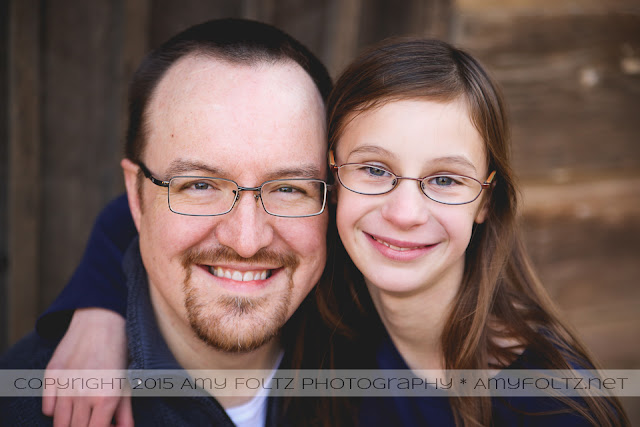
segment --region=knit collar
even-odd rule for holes
[[[129,369],[182,369],[169,348],[159,329],[151,301],[147,274],[142,261],[139,248],[139,238],[135,237],[125,253],[123,260],[123,269],[127,280],[128,294],[126,322],[130,360]]]

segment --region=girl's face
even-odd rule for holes
[[[487,214],[483,206],[484,193],[472,203],[461,205],[445,205],[429,199],[422,192],[417,181],[401,180],[392,192],[380,195],[360,195],[340,186],[338,192],[337,225],[342,242],[355,264],[365,277],[370,289],[394,293],[411,294],[427,289],[455,290],[459,287],[464,269],[464,254],[470,240],[473,224],[482,222]],[[382,167],[399,176],[420,178],[443,173],[470,176],[483,183],[487,177],[484,143],[469,119],[467,108],[462,100],[445,103],[422,100],[403,100],[389,102],[381,107],[359,114],[348,124],[336,147],[336,164],[363,163]]]

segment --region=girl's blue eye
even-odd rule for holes
[[[430,177],[426,183],[427,184],[435,188],[436,187],[442,189],[446,188],[459,187],[473,187],[474,180],[462,176],[452,175],[439,175]]]
[[[367,170],[368,173],[374,176],[380,177],[385,176],[388,172],[382,169],[374,167],[368,167]]]
[[[439,176],[434,178],[435,184],[439,186],[449,186],[454,184],[455,182],[451,177],[447,176]]]

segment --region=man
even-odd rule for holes
[[[296,343],[282,338],[280,332],[321,276],[325,265],[328,216],[325,208],[327,191],[326,142],[324,103],[332,84],[323,66],[299,43],[273,27],[238,19],[206,22],[177,35],[147,57],[137,71],[130,90],[130,117],[123,168],[129,206],[139,237],[125,253],[124,266],[128,289],[127,328],[131,369],[275,369],[283,354]],[[225,426],[245,419],[246,425],[266,424],[267,419],[277,422],[277,404],[267,408],[266,400],[252,402],[254,410],[228,411],[247,402],[250,398],[226,398],[178,399],[149,398],[134,400],[133,409],[136,425],[212,423]],[[1,364],[3,368],[44,368],[55,347],[32,333],[7,354]],[[40,414],[39,402],[15,400],[3,403],[3,423],[40,424],[51,421]],[[73,422],[83,423],[75,412]]]

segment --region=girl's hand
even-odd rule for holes
[[[51,372],[55,370],[125,370],[127,361],[127,349],[125,321],[120,315],[112,311],[100,308],[87,308],[76,310],[65,335],[56,349],[45,371],[45,377],[58,377],[63,384],[65,381],[63,372]],[[54,417],[54,426],[111,426],[114,419],[117,426],[133,426],[133,419],[130,396],[114,389],[112,395],[105,395],[101,390],[101,396],[91,396],[65,395],[64,390],[50,387],[43,390],[42,412],[46,415]]]

